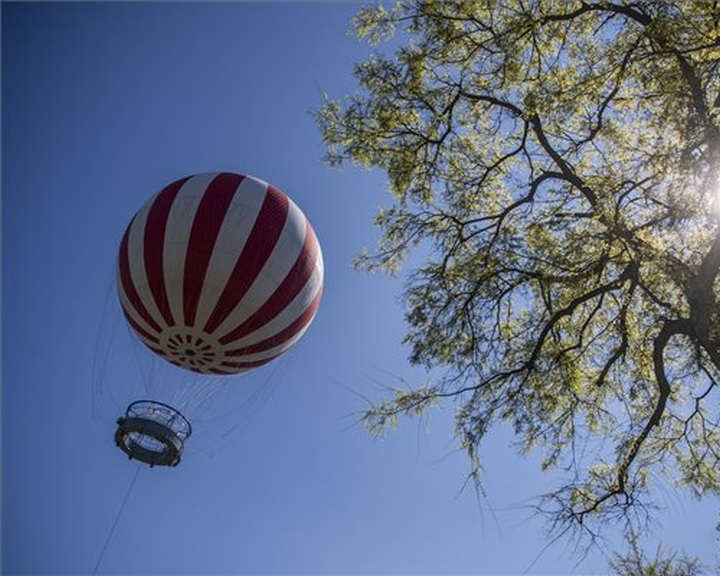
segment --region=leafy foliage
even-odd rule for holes
[[[521,450],[541,452],[544,468],[564,471],[568,480],[538,503],[557,529],[645,517],[653,483],[663,477],[700,495],[720,494],[720,227],[720,9],[716,1],[494,0],[406,0],[391,8],[361,9],[355,21],[357,35],[377,44],[394,36],[399,46],[392,55],[379,51],[355,69],[359,91],[337,101],[329,97],[316,113],[331,166],[349,162],[384,170],[396,202],[376,216],[383,235],[377,251],[360,256],[359,267],[397,272],[407,254],[423,245],[431,256],[411,274],[405,290],[410,358],[415,364],[444,368],[441,380],[387,400],[367,411],[365,422],[376,431],[445,397],[457,401],[457,434],[473,464],[471,475],[481,481],[480,446],[485,435],[498,421],[512,424]]]
[[[677,553],[666,552],[661,545],[658,546],[653,557],[649,557],[642,549],[637,534],[631,534],[629,538],[629,551],[624,555],[616,554],[611,562],[612,572],[618,576],[700,576],[703,572],[704,567],[696,559],[683,555],[678,557]]]

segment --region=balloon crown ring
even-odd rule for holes
[[[136,459],[152,466],[168,466],[173,467],[179,464],[185,441],[191,434],[192,430],[190,423],[180,411],[166,404],[149,400],[140,400],[132,403],[127,407],[125,415],[117,420],[118,427],[115,434],[116,445],[132,459]]]
[[[167,353],[164,358],[176,365],[197,372],[210,372],[218,367],[226,356],[221,350],[221,346],[214,337],[191,326],[178,326],[164,329],[158,337],[160,345]]]

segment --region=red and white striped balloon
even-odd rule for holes
[[[300,209],[278,189],[258,179],[238,174],[223,172],[193,175],[170,184],[140,208],[130,223],[121,242],[117,270],[119,298],[125,317],[141,341],[157,354],[174,364],[195,372],[221,374],[244,372],[273,360],[300,339],[315,315],[323,289],[323,261],[320,247],[312,227]]]

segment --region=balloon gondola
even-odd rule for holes
[[[243,373],[270,362],[291,348],[303,335],[316,314],[323,288],[323,262],[319,242],[306,216],[282,191],[261,180],[233,172],[196,174],[173,182],[145,203],[133,217],[121,240],[117,263],[117,286],[121,308],[132,333],[156,356],[187,371],[223,377]],[[154,466],[174,466],[179,463],[185,441],[191,434],[190,422],[179,409],[160,401],[146,400],[132,402],[119,420],[114,441],[128,456]]]
[[[129,405],[124,416],[117,419],[118,426],[115,436],[116,445],[130,457],[153,466],[175,466],[179,464],[185,441],[190,437],[192,430],[191,424],[180,411],[165,403],[149,400],[134,401]]]

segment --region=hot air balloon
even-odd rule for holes
[[[135,336],[157,356],[188,371],[221,377],[245,372],[268,363],[290,349],[306,331],[317,311],[323,288],[323,262],[320,246],[310,223],[294,202],[278,189],[261,180],[236,173],[222,172],[192,175],[169,184],[139,209],[126,229],[120,245],[117,266],[117,287],[122,311]],[[179,463],[185,441],[191,434],[191,424],[181,411],[168,404],[152,400],[139,400],[129,405],[124,416],[117,420],[116,445],[130,457],[154,465],[174,466]]]

